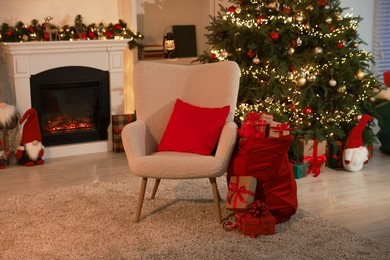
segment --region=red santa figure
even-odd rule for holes
[[[18,160],[21,165],[29,166],[40,165],[44,163],[44,160],[41,159],[44,153],[44,147],[42,143],[40,128],[37,116],[37,111],[31,107],[30,109],[26,111],[22,118],[20,119],[19,124],[21,124],[25,121],[23,128],[21,141],[17,151],[16,156]]]
[[[346,141],[345,147],[343,153],[343,164],[344,168],[348,171],[354,172],[359,171],[363,168],[364,164],[367,164],[368,160],[368,155],[369,153],[367,147],[363,143],[362,137],[362,133],[368,123],[374,119],[370,115],[364,114],[361,118],[358,123],[351,131]]]

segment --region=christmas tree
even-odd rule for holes
[[[199,57],[200,62],[216,62],[230,60],[237,62],[241,69],[241,79],[236,117],[238,124],[248,112],[261,111],[273,114],[277,122],[289,122],[291,126],[297,128],[293,132],[296,138],[314,138],[331,142],[345,139],[362,114],[372,114],[375,103],[375,93],[373,89],[380,85],[376,76],[370,72],[369,65],[372,60],[371,54],[359,49],[359,45],[365,43],[360,39],[356,30],[362,18],[343,13],[346,9],[340,7],[340,0],[230,0],[231,6],[227,8],[222,7],[218,15],[212,18],[207,36],[210,49]],[[372,142],[376,137],[370,129],[366,129],[365,140]]]

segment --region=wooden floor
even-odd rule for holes
[[[374,148],[374,158],[366,165],[362,171],[353,173],[344,171],[337,171],[327,168],[316,178],[311,175],[301,179],[297,180],[299,201],[299,207],[307,211],[336,223],[362,235],[384,243],[390,246],[390,156],[380,152],[378,148]],[[127,177],[127,162],[123,153],[106,152],[73,157],[67,157],[51,159],[47,159],[44,165],[32,167],[27,167],[15,165],[11,165],[5,169],[0,170],[0,200],[14,194],[35,192],[57,187],[84,184],[97,181],[108,181]]]

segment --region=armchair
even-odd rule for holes
[[[185,179],[208,178],[211,184],[218,221],[222,222],[219,194],[216,179],[226,172],[236,140],[237,132],[237,127],[233,120],[238,95],[240,72],[238,65],[234,62],[227,61],[215,63],[192,65],[184,65],[166,64],[154,62],[141,62],[136,64],[134,70],[134,95],[137,120],[125,126],[122,132],[122,140],[129,167],[130,173],[142,178],[141,187],[136,211],[135,222],[139,222],[147,183],[148,178],[156,179],[150,199],[154,199],[161,179]],[[227,119],[222,121],[221,132],[214,152],[209,155],[203,155],[191,152],[163,151],[157,151],[174,109],[177,98],[195,106],[205,108],[219,108],[229,105]]]

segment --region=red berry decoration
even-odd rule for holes
[[[344,47],[344,43],[343,42],[339,42],[337,45],[338,48],[343,48]]]
[[[230,6],[228,9],[228,11],[230,14],[234,14],[236,9],[234,6]]]
[[[279,38],[279,34],[277,32],[273,31],[271,31],[269,35],[269,36],[272,42],[273,41],[277,41]]]
[[[253,57],[255,54],[252,50],[248,50],[247,53],[247,54],[249,57]]]
[[[89,31],[88,34],[88,38],[90,39],[94,39],[95,37],[95,35],[93,31]]]
[[[210,56],[211,59],[216,59],[217,57],[218,56],[214,53],[213,52]]]
[[[107,38],[108,39],[112,39],[113,37],[113,33],[110,31],[106,31],[105,34]]]
[[[30,25],[28,28],[29,33],[34,33],[35,32],[35,28],[34,27]]]
[[[291,12],[292,11],[288,8],[283,8],[283,10],[282,11],[287,14],[290,14]]]
[[[5,33],[7,37],[12,37],[14,34],[12,30],[7,30],[6,33]]]
[[[49,33],[45,32],[43,35],[44,40],[49,41],[50,40],[50,36]]]
[[[121,24],[118,23],[114,25],[114,29],[118,30],[122,28]]]
[[[305,107],[303,111],[304,114],[306,115],[310,115],[312,113],[312,109],[309,107]]]
[[[336,30],[336,27],[332,26],[328,28],[330,29],[328,30],[332,31]]]

